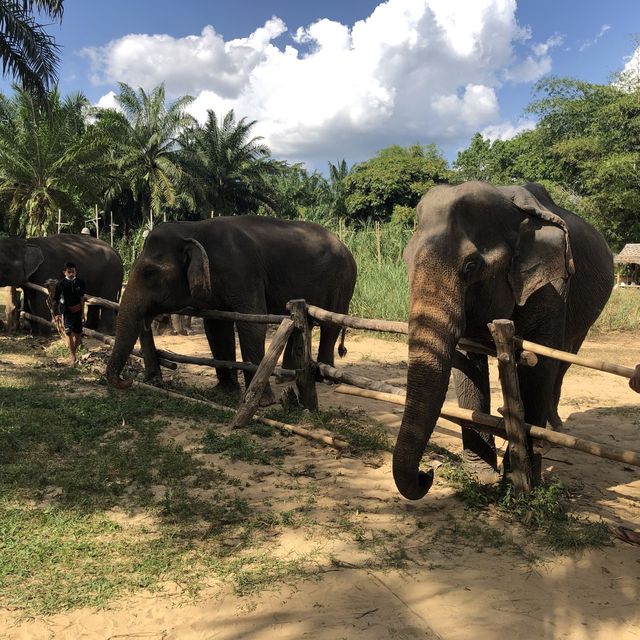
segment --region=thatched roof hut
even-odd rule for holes
[[[640,244],[627,244],[620,253],[614,256],[614,264],[640,264]]]

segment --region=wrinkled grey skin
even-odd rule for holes
[[[70,234],[58,234],[53,236],[24,239],[14,237],[0,239],[0,286],[20,286],[28,281],[43,286],[48,279],[61,279],[65,261],[75,262],[77,266],[78,276],[85,281],[88,293],[114,301],[118,301],[123,279],[123,266],[119,255],[106,243],[90,236]],[[88,306],[86,327],[113,334],[115,327],[115,315],[113,311],[95,306]],[[29,289],[24,289],[24,309],[34,314],[47,319],[52,319],[44,295]],[[31,328],[34,333],[50,333],[34,323]]]
[[[351,254],[335,235],[317,224],[254,216],[218,218],[195,222],[173,222],[160,224],[147,237],[143,250],[133,266],[122,300],[118,317],[116,341],[107,369],[107,378],[116,387],[129,386],[119,376],[139,334],[148,377],[158,377],[160,372],[153,350],[153,339],[149,328],[151,320],[160,313],[171,313],[185,307],[263,314],[268,313],[285,314],[287,301],[302,297],[309,303],[340,313],[347,313],[355,284],[356,266]],[[226,321],[204,320],[204,327],[214,358],[235,361],[234,323]],[[236,323],[243,360],[258,364],[264,355],[266,324]],[[334,362],[334,347],[340,331],[339,327],[321,326],[318,360],[330,364]],[[219,385],[229,391],[238,391],[237,371],[217,369]],[[262,401],[269,402],[274,398],[269,387]],[[252,376],[245,374],[247,385]]]
[[[430,488],[434,475],[417,470],[443,404],[452,367],[460,406],[490,412],[487,357],[455,352],[459,337],[484,341],[489,339],[487,323],[500,318],[512,318],[518,336],[541,344],[575,353],[608,300],[613,284],[613,263],[610,251],[602,235],[578,216],[557,206],[542,186],[531,182],[522,187],[495,187],[485,183],[469,182],[455,187],[435,187],[424,196],[417,207],[418,226],[404,253],[410,280],[409,359],[406,406],[393,457],[393,475],[400,494],[409,499],[421,499]],[[569,366],[541,356],[535,368],[519,367],[519,378],[526,421],[535,425],[561,427],[557,412],[562,380]],[[494,438],[463,428],[465,459],[480,472],[497,468]]]

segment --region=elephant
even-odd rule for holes
[[[119,377],[139,334],[148,377],[161,377],[149,324],[157,314],[176,312],[184,307],[258,314],[287,314],[286,304],[289,300],[303,298],[309,303],[339,313],[347,313],[355,285],[356,275],[355,260],[345,245],[333,234],[318,224],[251,215],[244,215],[187,222],[167,222],[156,226],[146,239],[143,250],[132,268],[119,311],[115,344],[107,368],[107,378],[113,386],[121,388],[131,384]],[[235,361],[235,338],[233,321],[204,319],[205,333],[214,358]],[[236,326],[243,360],[258,364],[264,356],[266,324],[238,322]],[[341,328],[321,324],[318,361],[333,365],[334,349]],[[238,392],[237,370],[217,368],[218,386],[228,392]],[[263,393],[263,405],[275,400],[270,386]],[[285,352],[285,367],[291,355],[289,346]],[[245,383],[249,384],[253,374],[245,372]]]
[[[487,326],[493,319],[512,319],[518,336],[551,347],[576,353],[609,298],[613,284],[613,257],[603,236],[579,216],[556,205],[542,184],[530,183],[520,186],[497,187],[481,182],[468,182],[455,186],[437,186],[424,195],[417,207],[417,227],[403,254],[409,276],[409,360],[405,410],[393,454],[393,478],[400,493],[407,499],[418,500],[428,492],[434,480],[433,471],[419,471],[419,465],[446,396],[451,369],[460,406],[490,413],[490,395],[487,356],[456,351],[460,337],[483,342],[491,340]],[[557,412],[563,378],[570,365],[542,356],[535,367],[517,367],[526,422],[558,429],[563,425]],[[463,461],[479,478],[495,477],[498,469],[494,440],[463,424]]]
[[[28,281],[43,286],[47,280],[61,278],[65,261],[72,261],[76,263],[79,276],[85,281],[88,293],[117,302],[120,294],[123,278],[123,265],[119,255],[108,243],[87,235],[65,234],[57,234],[52,236],[24,239],[16,237],[0,238],[0,287],[19,287]],[[87,311],[86,327],[98,329],[104,332],[113,333],[115,328],[115,314],[112,310],[89,304]],[[40,317],[50,319],[51,315],[44,295],[33,290],[24,288],[24,309]],[[34,333],[48,334],[48,330],[33,325],[32,329]]]

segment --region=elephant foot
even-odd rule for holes
[[[237,383],[229,382],[219,382],[215,385],[214,390],[226,396],[229,396],[235,398],[239,397],[242,393],[240,385],[236,382]]]
[[[264,407],[270,406],[277,403],[274,393],[269,385],[264,391],[260,400],[259,406]]]
[[[159,370],[157,371],[145,371],[144,375],[144,379],[146,383],[153,384],[163,383],[162,373]]]
[[[465,450],[463,453],[463,467],[464,471],[474,478],[479,483],[485,485],[491,485],[496,484],[501,481],[501,476],[495,468],[484,460],[475,454]]]

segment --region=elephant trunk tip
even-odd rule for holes
[[[402,496],[409,500],[417,500],[421,499],[429,492],[434,480],[434,471],[431,469],[426,472],[420,471],[409,480],[402,474],[403,478],[394,473],[394,478],[398,489]]]

